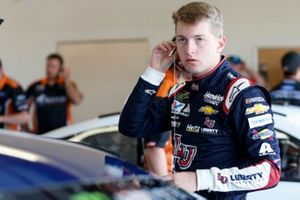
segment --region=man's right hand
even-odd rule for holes
[[[172,55],[171,54],[175,47],[176,47],[176,43],[172,41],[166,41],[157,45],[152,51],[151,59],[150,62],[150,66],[156,70],[161,72],[164,73],[166,72],[174,60],[176,53]]]

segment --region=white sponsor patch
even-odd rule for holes
[[[261,148],[260,146],[259,156],[274,155],[275,153],[270,144],[268,143],[262,143]]]
[[[272,116],[271,114],[264,114],[264,115],[253,117],[248,119],[248,121],[250,129],[257,127],[260,127],[268,124],[272,124],[273,123]]]

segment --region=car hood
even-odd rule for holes
[[[97,182],[105,182],[122,179],[128,177],[149,175],[145,171],[131,164],[118,159],[110,154],[84,146],[58,140],[42,138],[37,136],[10,131],[0,130],[0,161],[1,165],[0,178],[2,183],[0,183],[0,190],[15,190],[29,187],[54,184],[58,182],[89,181],[97,180]]]
[[[46,133],[42,135],[49,138],[58,138],[60,139],[69,138],[82,132],[85,131],[97,128],[104,127],[108,127],[113,125],[116,126],[118,125],[119,118],[119,114],[111,116],[108,116],[104,118],[96,118],[89,120],[81,122],[64,127],[56,129]]]
[[[300,114],[299,116],[300,111],[300,107],[288,105],[274,105],[273,103],[272,108],[272,110],[274,114],[274,121],[275,127],[276,129],[289,134],[297,139],[300,139],[299,123],[300,119]]]

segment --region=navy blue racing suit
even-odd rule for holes
[[[139,80],[124,107],[120,117],[119,126],[120,132],[130,137],[141,137],[151,134],[172,130],[174,150],[174,172],[188,171],[197,172],[197,192],[208,199],[245,199],[248,192],[274,187],[280,179],[280,156],[278,141],[275,135],[273,117],[269,94],[264,88],[255,85],[247,79],[242,77],[232,69],[230,65],[223,57],[218,65],[209,72],[192,80],[176,86],[172,89],[168,98],[159,98],[154,95],[158,88],[163,75],[149,67]]]

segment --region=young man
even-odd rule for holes
[[[273,103],[286,104],[294,105],[296,106],[300,106],[300,55],[299,53],[294,51],[290,51],[283,56],[281,61],[281,65],[283,69],[284,79],[281,83],[272,89],[270,93]]]
[[[223,35],[223,24],[221,14],[217,8],[202,2],[194,2],[183,6],[173,14],[176,32],[176,42],[162,42],[153,49],[149,66],[138,82],[125,105],[120,118],[119,131],[126,135],[136,137],[142,137],[149,134],[172,130],[174,147],[174,172],[172,179],[178,186],[189,191],[194,191],[209,199],[245,199],[247,192],[273,187],[278,183],[280,176],[280,162],[278,141],[275,135],[269,96],[266,90],[258,86],[254,86],[248,79],[240,78],[239,74],[232,69],[221,53],[225,46],[227,40]],[[190,73],[193,79],[173,88],[169,98],[159,99],[154,95],[163,79],[164,75],[174,58],[171,53],[175,47],[185,70]]]
[[[21,125],[29,122],[28,106],[26,101],[26,97],[22,88],[18,83],[7,76],[4,72],[4,71],[1,60],[0,61],[0,128],[4,128],[14,130],[21,130]]]
[[[46,71],[47,77],[36,82],[31,85],[26,92],[30,106],[34,105],[33,114],[33,120],[32,124],[33,128],[32,132],[39,134],[41,134],[66,125],[71,122],[71,116],[70,109],[71,103],[78,105],[82,99],[82,94],[78,90],[74,82],[70,81],[70,72],[68,68],[63,67],[64,62],[62,57],[58,54],[52,54],[47,57],[47,64]]]

